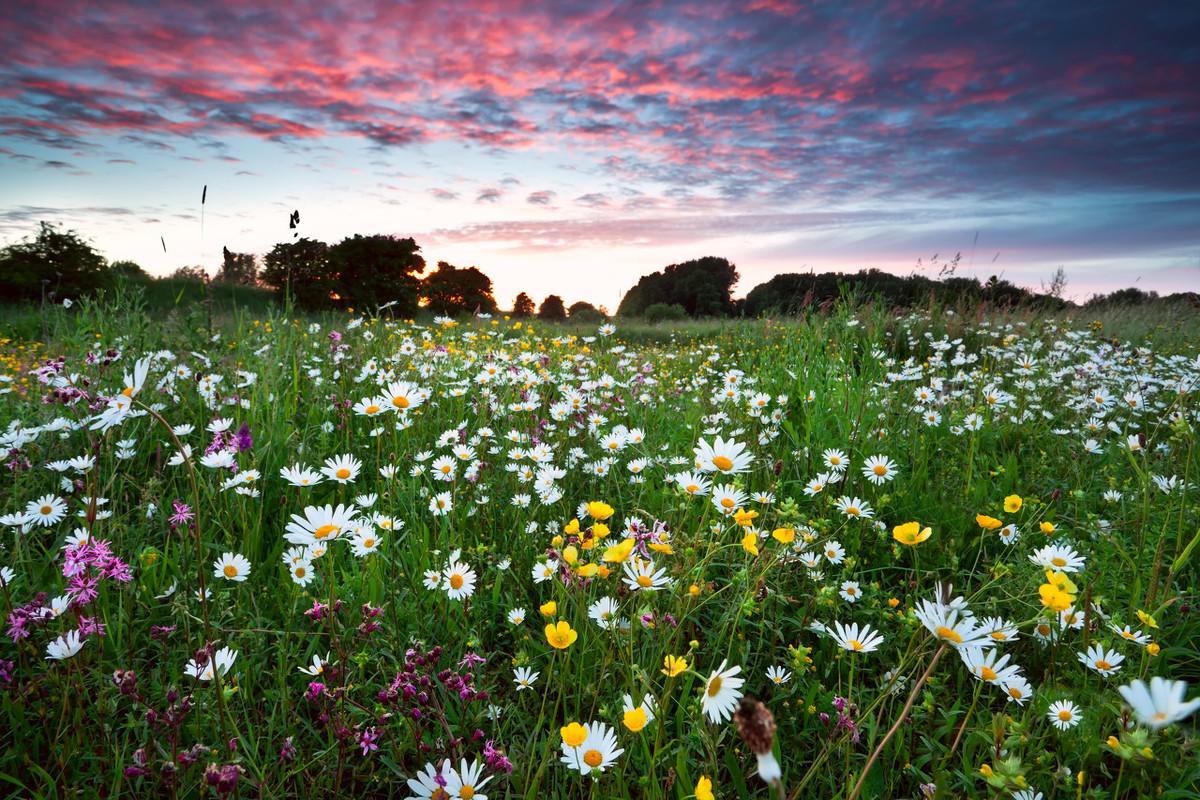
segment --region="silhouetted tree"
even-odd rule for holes
[[[535,312],[535,306],[529,295],[522,291],[516,296],[512,312],[512,317],[523,318],[531,317]]]
[[[465,312],[478,313],[496,313],[497,307],[493,294],[491,278],[475,267],[457,268],[445,261],[439,261],[436,269],[422,280],[420,293],[424,306],[435,314],[452,314]]]
[[[330,296],[336,286],[330,270],[329,245],[318,240],[302,238],[292,242],[277,243],[264,257],[261,281],[267,286],[292,297],[298,307],[308,310],[315,310],[332,307],[334,303]]]
[[[63,231],[50,223],[42,222],[35,237],[0,249],[0,296],[7,300],[31,300],[40,301],[43,295],[54,300],[89,293],[112,285],[112,277],[105,259],[86,241],[73,231]]]
[[[554,321],[562,321],[566,319],[566,312],[562,298],[557,295],[548,295],[543,301],[538,312],[538,317],[543,320]]]
[[[149,274],[141,267],[137,263],[130,260],[120,260],[111,263],[109,268],[113,275],[117,277],[140,279],[150,279]]]
[[[588,323],[596,323],[604,321],[606,317],[602,312],[593,305],[585,301],[577,301],[569,306],[567,312],[570,319],[575,322]]]
[[[643,277],[623,298],[618,310],[619,316],[642,316],[648,306],[658,303],[681,305],[691,317],[708,316],[728,316],[734,312],[735,306],[732,297],[732,289],[739,276],[734,265],[724,258],[710,256],[667,266],[664,270]]]
[[[333,279],[333,301],[341,307],[374,308],[390,303],[392,312],[397,315],[412,316],[417,311],[420,283],[416,275],[425,269],[425,261],[420,254],[420,248],[413,239],[380,234],[367,236],[355,235],[341,241],[328,250]]]
[[[223,262],[213,281],[248,286],[257,285],[257,264],[255,256],[250,253],[239,253],[230,251],[227,247],[223,247]]]
[[[174,279],[183,280],[198,281],[202,283],[206,283],[210,280],[207,272],[202,266],[193,265],[180,267],[171,273],[170,278]]]

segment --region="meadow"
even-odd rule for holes
[[[0,486],[0,598],[6,629],[0,647],[0,785],[18,797],[811,798],[1188,798],[1200,783],[1195,722],[1200,674],[1198,595],[1200,340],[1193,316],[1172,320],[1021,317],[844,306],[799,320],[579,328],[506,318],[395,320],[346,315],[297,318],[275,309],[152,316],[129,298],[55,308],[5,341],[0,406],[7,479]]]

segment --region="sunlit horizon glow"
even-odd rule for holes
[[[1147,6],[1131,13],[1107,4],[807,3],[773,0],[740,3],[613,2],[313,3],[91,3],[50,0],[7,9],[0,25],[0,244],[31,235],[40,219],[75,228],[111,259],[131,259],[158,275],[189,264],[216,271],[223,247],[260,254],[290,237],[288,213],[301,211],[300,235],[332,242],[353,233],[413,236],[427,261],[479,267],[492,278],[502,307],[523,290],[537,301],[552,293],[613,308],[639,276],[691,258],[721,254],[739,266],[741,295],[777,273],[880,268],[903,274],[962,252],[959,274],[986,280],[992,274],[1035,289],[1062,265],[1074,299],[1127,286],[1169,292],[1200,288],[1200,45],[1200,5]]]

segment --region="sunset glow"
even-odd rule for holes
[[[414,236],[428,261],[478,266],[493,278],[502,307],[520,290],[615,306],[637,277],[670,263],[711,254],[727,257],[739,266],[741,294],[776,273],[881,267],[900,272],[962,252],[961,274],[1037,287],[1061,264],[1075,298],[1130,285],[1167,292],[1199,287],[1200,151],[1200,7],[1176,4],[1125,12],[1110,4],[1013,4],[875,3],[813,4],[775,0],[740,3],[532,3],[477,0],[459,3],[187,3],[101,4],[50,0],[8,7],[0,24],[0,244],[26,237],[43,218],[77,229],[110,258],[131,258],[158,275],[190,263],[216,270],[223,248],[260,253],[289,238],[288,213],[301,211],[300,235],[332,242],[352,232]]]

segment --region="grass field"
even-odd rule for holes
[[[796,320],[577,328],[503,319],[402,322],[347,317],[288,319],[272,306],[147,314],[137,297],[6,317],[0,407],[9,478],[0,487],[4,639],[0,641],[0,778],[17,797],[385,797],[1188,798],[1200,781],[1193,717],[1200,671],[1197,603],[1200,335],[1194,318],[1115,312],[1048,319],[954,313],[891,314],[871,307]]]

